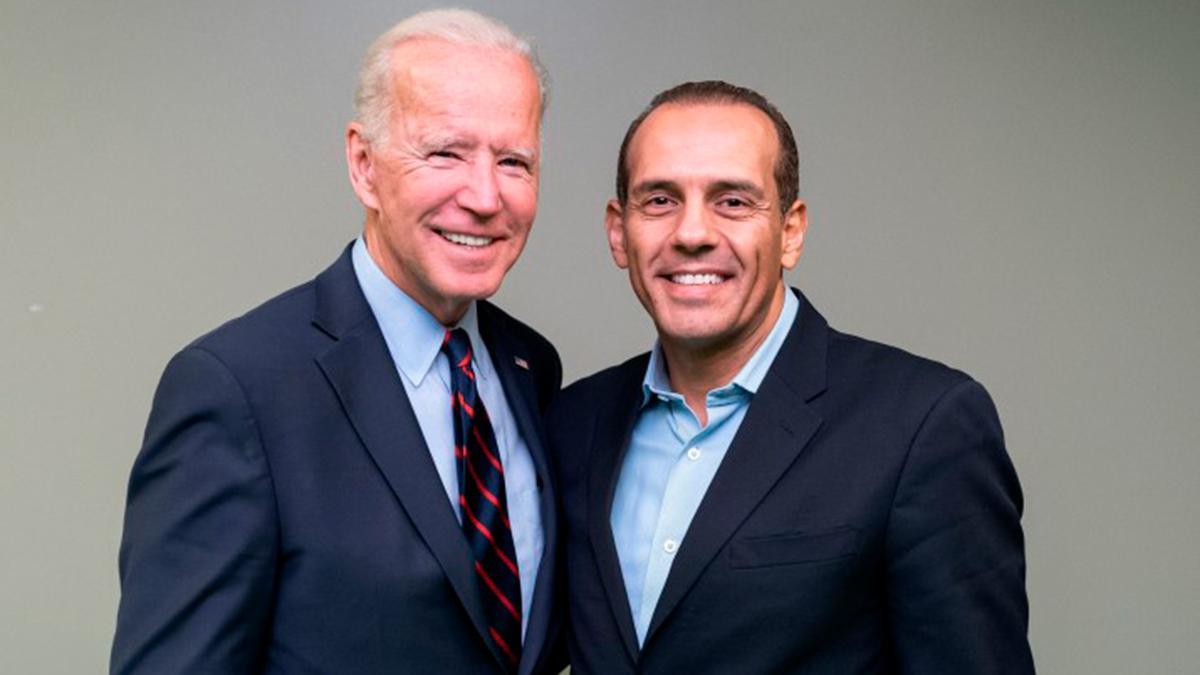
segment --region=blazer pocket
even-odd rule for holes
[[[847,526],[818,532],[804,532],[740,538],[732,541],[730,547],[730,563],[733,568],[751,568],[822,562],[850,556],[857,554],[859,543],[859,530]]]

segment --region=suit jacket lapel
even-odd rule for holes
[[[624,378],[609,400],[602,403],[603,408],[597,411],[595,427],[592,431],[589,452],[587,509],[590,538],[602,583],[615,621],[631,660],[637,662],[639,650],[633,618],[611,527],[611,510],[616,486],[633,427],[642,403],[641,382],[649,360],[647,356],[635,359],[625,366]]]
[[[555,586],[557,539],[557,511],[544,440],[544,433],[538,406],[537,388],[532,369],[540,365],[523,352],[498,322],[497,314],[487,303],[481,302],[479,306],[480,333],[484,339],[519,431],[533,459],[538,476],[540,507],[544,537],[544,548],[527,622],[519,672],[530,673],[547,636]],[[528,369],[515,366],[518,358],[528,365]]]
[[[794,291],[801,303],[797,318],[751,404],[690,525],[673,563],[647,632],[646,645],[696,582],[706,567],[799,455],[820,426],[823,419],[806,403],[824,390],[828,325],[798,291]]]
[[[382,335],[356,280],[348,251],[317,279],[317,307],[313,324],[337,340],[331,348],[315,359],[336,393],[358,435],[396,497],[443,570],[474,625],[499,662],[506,662],[487,637],[487,626],[471,562],[471,556],[424,439]]]

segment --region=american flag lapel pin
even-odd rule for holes
[[[517,366],[525,370],[529,370],[530,368],[529,362],[525,359],[521,357],[515,355],[514,361]]]

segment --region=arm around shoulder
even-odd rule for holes
[[[261,663],[269,620],[278,544],[277,517],[271,478],[249,402],[238,380],[214,354],[193,346],[176,355],[168,365],[156,393],[143,444],[131,471],[120,556],[121,599],[110,666],[113,673],[249,672]]]
[[[1008,456],[995,407],[982,385],[967,379],[948,389],[929,411],[912,442],[896,488],[887,534],[888,602],[896,657],[904,673],[1033,673],[1033,663],[1027,637],[1028,616],[1023,535],[1021,528],[1022,496],[1016,473]]]

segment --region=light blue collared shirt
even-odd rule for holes
[[[452,508],[461,522],[457,463],[454,453],[453,416],[450,400],[449,363],[441,348],[446,327],[387,278],[374,262],[361,237],[353,244],[352,261],[358,282],[379,325]],[[524,634],[544,545],[536,469],[528,448],[519,431],[486,346],[479,332],[476,306],[473,302],[457,326],[466,331],[471,341],[478,392],[486,407],[493,426],[503,466],[508,510],[520,574],[522,602],[522,639]]]
[[[643,402],[620,473],[610,516],[612,529],[639,643],[642,644],[674,559],[700,503],[720,465],[758,389],[793,324],[800,304],[792,292],[786,289],[783,310],[766,339],[728,385],[709,391],[706,396],[708,423],[703,427],[683,397],[671,389],[660,344],[655,344],[643,382]]]

